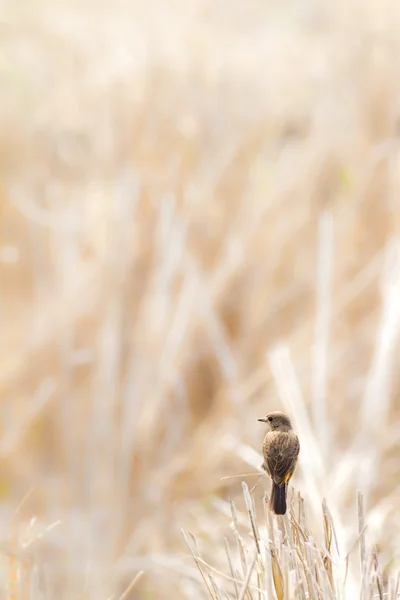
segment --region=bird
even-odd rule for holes
[[[269,507],[276,515],[285,515],[287,508],[287,491],[289,482],[296,468],[300,447],[300,443],[298,437],[294,431],[289,417],[282,412],[276,411],[268,413],[264,418],[259,418],[258,421],[268,423],[270,429],[265,436],[263,446],[263,455],[264,459],[262,467],[272,479],[272,486]]]

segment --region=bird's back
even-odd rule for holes
[[[287,476],[292,474],[295,468],[300,448],[298,437],[292,430],[287,431],[271,431],[267,433],[264,440],[263,449],[264,458],[266,467],[274,481],[278,484],[285,480]]]

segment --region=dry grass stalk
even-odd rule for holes
[[[278,600],[310,599],[315,600],[350,600],[352,589],[346,586],[346,574],[343,580],[343,575],[347,569],[348,555],[340,554],[334,541],[334,525],[331,518],[326,500],[322,503],[322,523],[313,523],[313,529],[305,525],[305,506],[302,498],[298,495],[297,512],[292,502],[289,515],[284,518],[272,516],[269,509],[263,526],[258,520],[246,484],[242,484],[246,509],[249,517],[250,532],[246,540],[241,536],[240,552],[236,559],[228,549],[227,553],[229,570],[233,574],[235,560],[243,561],[243,557],[252,552],[251,547],[257,539],[254,556],[246,567],[243,583],[239,593],[236,580],[232,589],[224,576],[218,590],[241,600],[246,596],[253,599],[253,592],[257,591],[260,598],[272,598],[272,589],[268,581],[273,581],[274,595]],[[399,590],[399,577],[388,576],[385,584],[378,563],[378,555],[375,549],[368,547],[365,535],[365,521],[363,497],[359,492],[357,501],[358,507],[359,535],[355,542],[359,547],[361,566],[358,577],[358,587],[364,598],[371,600],[375,594],[380,600],[396,598]],[[264,533],[255,539],[255,533],[258,529]],[[315,534],[321,535],[321,541],[317,544]],[[302,515],[300,525],[295,513]],[[229,544],[225,538],[224,543],[227,549]],[[289,532],[285,536],[286,526]]]

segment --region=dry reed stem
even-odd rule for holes
[[[347,574],[342,581],[344,569],[348,570],[348,558],[352,550],[342,558],[343,554],[332,544],[334,537],[334,524],[331,519],[326,500],[322,501],[322,523],[313,523],[313,528],[321,539],[321,544],[317,543],[310,528],[306,525],[305,506],[302,498],[298,496],[302,526],[291,511],[290,517],[276,517],[267,510],[263,534],[257,535],[261,525],[257,518],[247,486],[242,484],[246,510],[249,516],[251,530],[246,539],[241,538],[240,549],[236,558],[230,552],[227,539],[225,543],[229,569],[233,575],[235,559],[243,562],[245,556],[257,539],[254,555],[250,563],[246,563],[246,570],[239,594],[235,576],[231,578],[213,569],[225,582],[224,587],[230,579],[234,579],[234,594],[236,598],[244,598],[246,594],[251,597],[253,591],[257,591],[260,597],[272,597],[271,580],[278,600],[291,600],[298,597],[316,600],[350,600],[353,589],[346,584]],[[356,543],[359,547],[361,566],[358,577],[359,592],[369,599],[375,588],[380,600],[387,596],[395,599],[398,592],[399,577],[388,576],[384,583],[379,567],[376,549],[368,549],[365,533],[365,516],[362,493],[357,497],[359,534]],[[228,595],[232,593],[229,587],[220,588]],[[236,507],[233,512],[237,524]]]

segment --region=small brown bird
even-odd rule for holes
[[[264,439],[263,448],[264,461],[262,467],[272,479],[272,488],[270,500],[270,508],[276,515],[284,515],[287,509],[286,502],[288,484],[295,470],[300,447],[299,440],[296,434],[293,432],[291,422],[288,416],[281,412],[276,411],[268,414],[264,417],[257,420],[268,423],[270,427],[270,431],[266,435]]]

